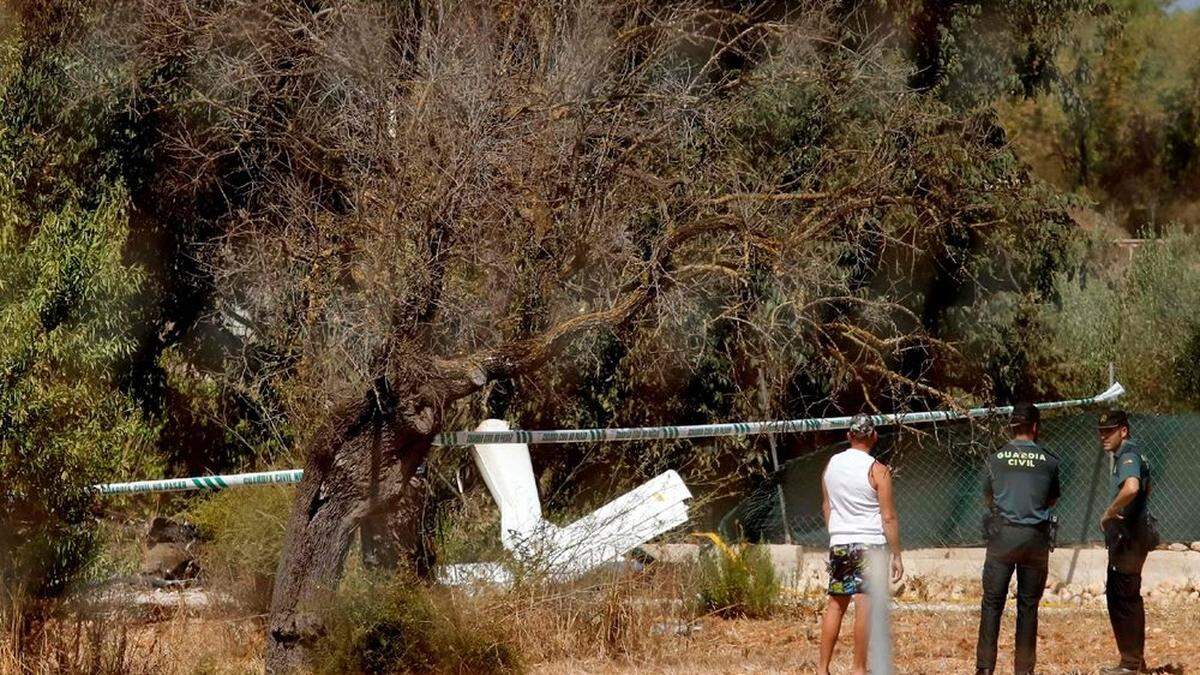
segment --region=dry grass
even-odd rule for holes
[[[692,593],[691,569],[664,567],[645,574],[634,575],[602,572],[571,583],[527,582],[509,590],[430,589],[422,592],[442,615],[470,617],[470,622],[448,621],[442,630],[476,633],[485,626],[490,637],[530,666],[569,659],[626,662],[649,662],[672,657],[679,644],[673,636],[655,631],[656,624],[686,625],[696,619],[695,602],[685,601]],[[47,625],[41,648],[21,655],[0,639],[0,674],[67,672],[130,673],[262,673],[265,641],[265,615],[228,616],[232,603],[214,604],[210,610],[157,610],[138,613],[97,615],[83,620],[58,620]],[[74,649],[75,633],[89,636],[81,649]],[[331,643],[320,645],[326,651],[348,645]],[[456,644],[455,635],[434,636]],[[473,643],[464,632],[458,642]]]
[[[564,673],[815,673],[819,631],[816,612],[804,612],[764,621],[706,619],[700,632],[657,659],[621,661],[577,658],[544,662],[533,667],[533,672],[545,675]],[[972,673],[978,616],[974,608],[965,605],[930,611],[904,611],[896,614],[894,625],[896,670],[904,674]],[[1040,632],[1038,672],[1047,675],[1095,673],[1102,666],[1114,665],[1118,659],[1105,610],[1048,608],[1043,611]],[[1194,672],[1200,668],[1200,624],[1193,610],[1175,611],[1150,607],[1148,619],[1147,652],[1150,665],[1164,672]],[[1008,615],[1003,627],[998,672],[1012,672],[1012,643],[1014,616]],[[844,626],[834,673],[850,673],[845,650],[850,623]]]
[[[584,583],[558,587],[453,595],[463,611],[478,611],[500,627],[532,673],[813,673],[817,654],[819,606],[812,601],[796,602],[770,620],[722,619],[712,616],[698,617],[684,600],[687,578],[674,571],[640,577],[596,578]],[[125,668],[92,672],[219,673],[262,673],[263,617],[190,616],[180,611],[105,623],[108,637],[126,637]],[[898,673],[956,673],[972,671],[978,612],[972,604],[911,606],[894,614],[895,655]],[[1051,675],[1090,673],[1115,661],[1115,649],[1104,608],[1072,608],[1044,606],[1040,633],[1039,672]],[[1200,624],[1191,605],[1181,607],[1149,607],[1147,650],[1151,665],[1163,672],[1194,672],[1200,668]],[[0,654],[0,674],[53,671],[10,652]],[[1009,614],[1003,628],[998,672],[1011,672],[1013,616]],[[847,673],[848,655],[842,650],[836,672]],[[64,672],[91,671],[85,658]],[[72,634],[65,625],[59,635],[66,644]],[[700,627],[694,632],[678,630],[689,625]]]
[[[154,611],[137,615],[101,615],[87,619],[77,618],[56,620],[48,624],[42,638],[20,649],[10,639],[0,639],[0,675],[25,675],[57,673],[127,674],[256,673],[264,671],[261,657],[265,640],[263,617],[229,617],[194,616],[182,611]]]
[[[655,627],[668,626],[685,626],[696,620],[695,606],[687,600],[692,587],[691,570],[681,570],[667,567],[645,575],[599,575],[581,584],[564,585],[552,590],[536,587],[503,595],[492,610],[501,616],[510,617],[513,625],[512,639],[531,665],[565,659],[628,660],[652,660],[672,651],[675,640]]]

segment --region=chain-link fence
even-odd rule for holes
[[[881,438],[880,455],[893,465],[904,548],[974,546],[982,544],[984,454],[1004,444],[1006,428],[997,422],[983,423],[954,422],[907,430]],[[821,514],[821,474],[830,455],[846,446],[841,443],[790,461],[726,515],[719,526],[723,536],[778,543],[786,541],[823,547],[828,538]],[[1132,435],[1139,440],[1151,467],[1153,490],[1149,506],[1159,521],[1164,542],[1190,542],[1200,540],[1200,501],[1194,488],[1200,484],[1200,415],[1194,414],[1152,416],[1135,414],[1131,419]],[[1060,520],[1059,545],[1092,542],[1101,539],[1098,521],[1110,499],[1109,488],[1110,459],[1101,449],[1096,427],[1096,412],[1043,417],[1040,444],[1060,457],[1063,494],[1056,509]]]

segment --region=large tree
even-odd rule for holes
[[[76,19],[68,41],[86,67],[61,70],[82,95],[107,99],[123,133],[108,141],[122,152],[110,178],[128,183],[137,226],[164,242],[157,328],[132,368],[147,375],[126,385],[153,409],[154,374],[164,350],[209,324],[233,379],[250,392],[270,391],[289,416],[303,449],[305,472],[290,520],[270,618],[269,667],[280,671],[304,664],[309,642],[322,631],[313,604],[334,587],[357,534],[370,561],[401,561],[420,546],[407,508],[418,498],[413,479],[437,431],[515,397],[554,409],[584,362],[600,363],[621,379],[620,406],[701,419],[745,412],[766,378],[776,403],[789,411],[820,404],[893,408],[941,399],[949,386],[987,397],[986,374],[937,340],[942,309],[987,288],[1035,289],[1061,264],[1067,222],[1056,200],[1016,163],[990,111],[966,114],[908,88],[906,63],[887,47],[848,33],[841,14],[816,7],[793,13],[637,2],[379,3],[145,0],[96,9],[61,2]],[[63,134],[71,125],[45,123],[45,133]]]

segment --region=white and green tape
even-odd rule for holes
[[[853,416],[701,425],[627,428],[532,431],[515,430],[501,431],[465,431],[444,433],[435,437],[434,445],[447,446],[487,443],[520,443],[531,444],[689,439],[715,437],[738,437],[762,434],[780,434],[847,429]],[[1005,416],[1012,413],[1012,406],[987,408],[976,408],[963,411],[937,411],[888,414],[871,416],[876,426],[916,424],[963,419]],[[1124,388],[1117,382],[1104,392],[1094,397],[1035,404],[1039,409],[1046,410],[1084,406],[1112,401],[1125,393]]]
[[[742,437],[752,435],[794,433],[847,429],[853,416],[678,426],[530,431],[523,430],[447,432],[434,437],[433,446],[460,446],[480,444],[513,443],[534,444],[689,439],[719,437]],[[297,483],[302,479],[303,470],[295,470],[103,484],[93,486],[100,494],[122,494],[195,490],[216,490],[238,486]],[[922,424],[934,422],[1007,416],[1012,413],[1012,405],[954,411],[934,411],[875,415],[871,418],[877,426]],[[1112,402],[1124,394],[1126,390],[1116,382],[1108,390],[1094,397],[1039,403],[1035,407],[1046,410],[1081,407]]]
[[[303,475],[303,470],[294,469],[265,472],[197,477],[102,484],[92,486],[99,492],[104,495],[201,490],[217,491],[225,488],[255,485],[286,484],[299,483]]]

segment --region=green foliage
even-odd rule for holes
[[[164,432],[156,439],[166,464],[174,472],[223,471],[275,458],[283,441],[270,393],[252,386],[223,387],[226,358],[236,342],[211,323],[189,335],[207,309],[206,296],[211,287],[198,248],[190,248],[207,224],[196,212],[220,202],[193,194],[179,200],[162,197],[171,172],[162,170],[164,114],[179,102],[182,62],[140,63],[129,49],[146,16],[128,3],[90,3],[73,0],[14,4],[10,31],[0,36],[0,88],[0,130],[0,165],[12,182],[9,207],[24,209],[27,222],[71,208],[94,210],[117,189],[133,217],[128,220],[129,245],[122,248],[127,265],[139,271],[138,285],[127,297],[128,309],[122,317],[136,338],[121,356],[119,386]]]
[[[37,49],[27,41],[35,38],[13,32],[0,35],[0,483],[0,583],[5,589],[0,612],[15,610],[24,599],[52,597],[61,593],[93,566],[101,542],[94,523],[95,501],[87,486],[126,475],[154,476],[161,466],[149,450],[157,431],[120,389],[121,365],[138,344],[132,325],[137,296],[145,280],[142,270],[123,259],[128,235],[128,196],[118,184],[101,180],[55,191],[54,200],[28,199],[32,185],[48,180],[62,186],[51,151],[32,147],[47,139],[27,132],[31,114],[66,113],[59,100],[28,93],[50,76],[19,69],[21,50]],[[26,107],[36,99],[38,110]]]
[[[960,110],[989,106],[997,99],[1008,95],[1035,96],[1062,85],[1053,58],[1080,22],[1092,14],[1108,10],[1108,5],[1092,0],[1002,0],[991,2],[973,0],[951,3],[938,0],[903,0],[899,2],[861,4],[871,12],[882,12],[913,66],[911,81],[914,88],[929,92]]]
[[[348,578],[335,598],[321,611],[326,632],[314,650],[320,657],[316,673],[355,673],[370,674],[424,672],[451,673],[487,673],[520,671],[521,664],[518,652],[503,636],[503,626],[492,617],[479,614],[475,605],[466,606],[445,590],[422,587],[405,578],[374,578],[358,575]]]
[[[799,82],[769,82],[751,89],[744,98],[743,107],[732,121],[731,135],[738,139],[734,152],[738,158],[759,173],[775,175],[781,183],[796,183],[797,190],[816,177],[814,173],[833,134],[842,129],[854,112],[852,108],[836,101],[837,92],[817,79]]]
[[[1080,192],[1125,219],[1128,231],[1137,231],[1147,224],[1157,227],[1174,219],[1194,220],[1200,212],[1200,64],[1195,57],[1195,44],[1200,38],[1200,12],[1165,12],[1157,3],[1121,2],[1116,13],[1081,22],[1054,61],[1064,83],[1056,95],[1001,105],[1004,120],[1022,156],[1041,174],[1061,188]]]
[[[1162,239],[1144,243],[1126,260],[1124,252],[1103,241],[1095,243],[1098,250],[1089,275],[1059,278],[1061,305],[1043,307],[1048,357],[1061,366],[1047,375],[1060,389],[1073,392],[1096,391],[1106,386],[1108,363],[1114,363],[1117,377],[1129,391],[1128,405],[1150,413],[1194,408],[1200,404],[1195,385],[1200,378],[1200,361],[1194,359],[1200,322],[1195,310],[1200,304],[1200,244],[1194,236],[1178,229]]]
[[[0,513],[0,575],[12,595],[55,596],[89,566],[97,547],[92,521],[93,496],[86,492],[87,485],[121,475],[154,475],[159,467],[145,451],[155,432],[116,387],[115,365],[133,348],[127,325],[130,298],[140,284],[139,272],[123,263],[121,253],[125,237],[124,195],[118,190],[110,191],[93,211],[71,203],[40,218],[16,208],[9,181],[0,175],[0,411]]]
[[[1195,410],[1200,404],[1200,326],[1193,324],[1191,334],[1174,360],[1174,376],[1177,390],[1183,399],[1189,402],[1191,410]]]
[[[733,617],[766,618],[774,612],[779,603],[781,588],[767,546],[757,544],[726,544],[717,534],[707,534],[714,544],[700,553],[697,581],[697,595],[702,611],[728,618]]]
[[[295,489],[283,486],[265,486],[249,489],[234,489],[218,493],[194,505],[187,517],[199,527],[204,542],[200,553],[201,567],[214,583],[227,590],[243,604],[252,609],[265,610],[269,605],[275,574],[283,544],[286,522],[294,499]]]
[[[471,490],[439,507],[433,534],[434,544],[439,561],[449,564],[482,560],[508,559],[512,555],[500,544],[500,530],[495,502],[485,490]],[[456,471],[461,464],[461,452],[435,452],[428,465],[430,473]]]
[[[295,466],[303,460],[288,453],[293,451],[285,418],[277,420],[265,419],[267,406],[259,399],[262,393],[229,386],[219,372],[196,367],[197,354],[185,347],[166,351],[159,356],[156,365],[163,370],[166,393],[162,432],[158,445],[159,451],[173,472],[189,475],[249,471],[271,466]],[[218,345],[203,345],[206,350],[218,350]],[[211,362],[220,363],[221,357],[211,357]]]

